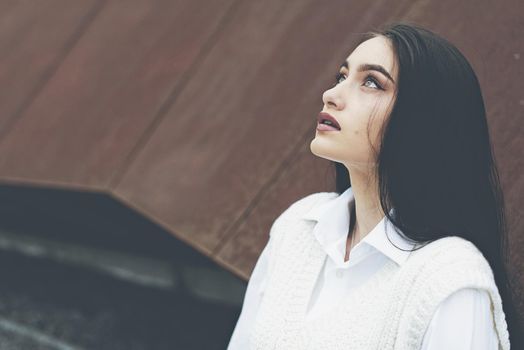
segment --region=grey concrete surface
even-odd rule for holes
[[[145,286],[170,290],[185,288],[187,292],[198,298],[208,301],[240,307],[242,303],[246,285],[243,281],[218,266],[209,265],[205,266],[193,265],[190,260],[186,263],[169,261],[158,258],[148,257],[107,249],[91,247],[85,245],[68,243],[39,237],[18,232],[0,229],[0,250],[16,252],[32,257],[43,258],[64,264],[83,267],[127,281]]]
[[[208,302],[196,297],[182,288],[175,290],[155,288],[125,281],[84,267],[68,265],[42,258],[28,257],[15,252],[0,251],[0,322],[0,346],[1,350],[18,349],[70,349],[121,350],[225,349],[240,310],[238,307],[215,302]]]

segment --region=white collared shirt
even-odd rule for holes
[[[351,187],[350,188],[339,196],[314,207],[303,215],[304,219],[317,221],[312,232],[327,254],[324,264],[316,283],[308,308],[306,322],[313,319],[336,303],[375,273],[387,260],[393,260],[400,266],[408,257],[411,252],[398,249],[395,246],[408,250],[414,246],[394,230],[392,224],[384,218],[359,242],[351,249],[349,260],[344,262],[346,243],[350,219],[350,209],[354,199]],[[492,315],[489,295],[486,291],[468,288],[454,293],[442,302],[433,316],[424,336],[421,350],[470,350],[498,350],[498,340]],[[228,350],[244,350],[249,348],[248,339],[265,287],[271,237],[259,257],[248,283],[241,312],[229,343]]]

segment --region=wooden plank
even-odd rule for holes
[[[32,182],[56,185],[105,189],[114,175],[126,162],[134,147],[141,144],[141,137],[148,134],[148,129],[162,113],[163,106],[170,102],[177,90],[191,74],[190,68],[198,63],[198,58],[205,46],[213,43],[213,36],[233,0],[212,1],[130,0],[114,0],[108,1],[40,94],[35,99],[6,136],[0,146],[0,178],[5,182]]]
[[[221,36],[200,67],[114,191],[122,200],[133,204],[143,212],[149,213],[181,239],[196,247],[205,254],[212,255],[221,242],[236,232],[237,221],[242,220],[262,192],[307,133],[314,134],[316,116],[322,107],[321,92],[334,83],[334,75],[355,37],[350,30],[364,28],[356,24],[371,23],[365,12],[379,7],[385,13],[395,8],[386,1],[377,2],[371,9],[368,1],[334,2],[328,6],[318,1],[273,1],[266,2],[243,2],[228,22]],[[266,228],[275,212],[257,213],[265,218]],[[236,266],[238,261],[223,259],[229,261],[230,267]],[[300,179],[295,180],[306,186],[306,180]]]
[[[231,235],[218,247],[215,261],[221,266],[229,270],[239,277],[245,280],[249,278],[262,249],[267,243],[269,236],[269,228],[276,218],[292,203],[310,193],[335,191],[334,183],[334,168],[329,161],[314,156],[309,149],[309,144],[314,137],[314,133],[308,134],[307,142],[302,142],[291,159],[283,165],[278,174],[261,194],[252,207],[243,214],[245,218],[241,220]]]
[[[37,94],[82,32],[85,26],[97,12],[100,1],[94,0],[75,2],[64,0],[34,1],[27,0],[19,1],[0,1],[0,137]]]

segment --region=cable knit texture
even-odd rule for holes
[[[269,253],[268,282],[250,338],[251,349],[319,350],[352,349],[364,350],[373,349],[420,350],[424,334],[440,302],[453,293],[463,288],[477,288],[487,290],[491,297],[491,303],[500,350],[510,350],[509,336],[501,299],[489,263],[473,243],[458,236],[446,237],[433,242],[411,253],[406,263],[399,267],[394,261],[390,261],[362,285],[358,287],[337,306],[310,322],[305,322],[307,306],[326,255],[312,233],[315,222],[301,219],[301,215],[314,206],[337,196],[336,192],[321,192],[311,194],[295,202],[274,221],[270,233],[274,242]]]

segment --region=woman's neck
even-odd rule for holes
[[[350,174],[352,191],[354,196],[355,213],[355,217],[351,217],[351,220],[354,220],[354,227],[353,231],[354,237],[352,244],[353,247],[368,234],[383,219],[384,214],[380,205],[377,182],[372,180],[371,171],[364,172],[359,169],[349,169]]]

